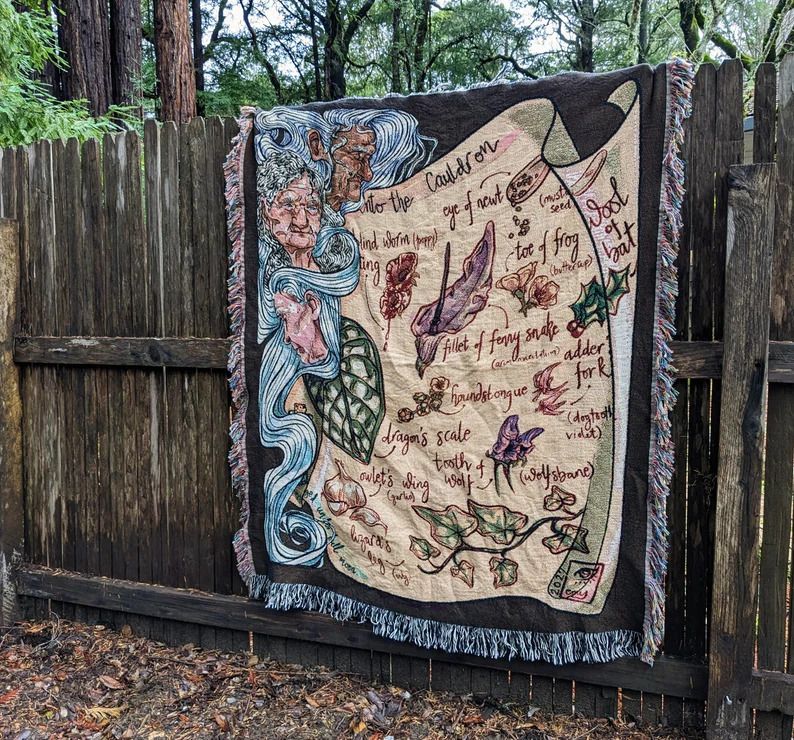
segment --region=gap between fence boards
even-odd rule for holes
[[[66,337],[16,336],[13,359],[20,364],[44,364],[133,367],[169,367],[199,369],[226,369],[230,340],[218,338],[134,337]],[[677,378],[717,379],[722,375],[723,342],[708,341],[673,341],[671,345]],[[794,341],[771,341],[769,345],[769,381],[773,383],[794,383]]]

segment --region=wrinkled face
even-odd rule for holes
[[[375,151],[375,134],[371,129],[364,127],[356,127],[337,132],[332,141],[332,156],[334,167],[331,181],[332,207],[338,208],[344,200],[354,202],[360,200],[362,183],[372,180],[373,174],[369,163]]]
[[[320,196],[305,172],[301,177],[295,179],[283,190],[278,192],[270,205],[263,203],[262,210],[266,224],[274,237],[288,251],[311,249],[315,246],[320,226],[322,211],[322,204]]]
[[[285,342],[294,348],[303,362],[307,364],[311,364],[324,360],[328,353],[328,349],[324,341],[319,324],[320,304],[316,296],[311,292],[307,292],[303,302],[288,293],[279,292],[274,295],[274,304],[277,315],[281,318],[284,325]]]

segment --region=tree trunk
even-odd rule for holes
[[[195,85],[197,93],[205,90],[203,36],[201,6],[201,0],[191,0],[191,5],[193,53],[193,59],[195,70]],[[203,115],[203,106],[201,102],[200,96],[197,96],[197,109],[198,115]]]
[[[89,109],[94,116],[104,115],[110,106],[112,86],[110,73],[111,67],[109,21],[106,3],[101,0],[58,0],[59,36],[68,68],[61,71],[61,92],[65,99],[76,100],[83,99],[88,101]]]
[[[155,0],[155,48],[161,121],[171,120],[181,124],[196,116],[196,89],[190,42],[190,27],[188,15],[188,4],[183,0]]]
[[[699,45],[700,39],[700,32],[697,20],[697,0],[681,0],[679,3],[679,21],[683,34],[686,48],[689,56],[693,56]]]
[[[413,65],[413,76],[417,83],[417,91],[422,91],[424,86],[422,71],[424,66],[425,47],[428,35],[431,0],[420,0],[417,10],[418,18],[415,41]]]
[[[142,43],[142,26],[140,0],[110,0],[111,81],[112,91],[112,103],[119,105],[134,105],[140,102],[139,87],[141,83]]]
[[[638,35],[638,52],[637,63],[640,64],[648,62],[649,46],[649,0],[641,0],[640,5]]]
[[[309,21],[312,44],[312,57],[314,84],[314,94],[316,100],[321,100],[323,95],[322,74],[319,59],[319,46],[317,22],[315,15],[315,9],[313,0],[308,0],[309,16]]]
[[[392,34],[390,55],[391,73],[391,91],[395,93],[401,93],[402,91],[400,68],[400,51],[401,41],[400,36],[401,14],[401,4],[402,0],[393,0],[391,21],[392,27]]]
[[[576,46],[576,57],[574,61],[574,67],[575,71],[590,72],[594,71],[593,45],[593,40],[595,24],[595,10],[593,0],[583,0],[580,6],[579,27],[577,31]]]
[[[345,61],[343,49],[343,29],[341,11],[338,0],[328,0],[327,5],[327,29],[324,53],[324,97],[328,100],[334,100],[344,97],[346,93],[346,85],[344,65]]]

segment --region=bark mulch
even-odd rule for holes
[[[394,740],[405,738],[484,738],[596,740],[606,738],[655,738],[659,740],[686,737],[680,730],[644,727],[612,720],[554,716],[537,711],[527,703],[479,699],[429,691],[409,692],[397,686],[379,685],[333,670],[284,664],[245,653],[225,653],[188,646],[173,648],[135,635],[126,624],[121,631],[52,619],[48,621],[24,622],[0,634],[0,737],[27,740],[58,738],[134,738],[157,739],[248,738]]]

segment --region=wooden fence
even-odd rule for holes
[[[105,137],[104,142],[48,141],[0,152],[0,230],[0,425],[7,440],[0,450],[0,582],[6,595],[13,590],[29,613],[129,625],[138,633],[166,641],[248,650],[303,664],[320,663],[407,686],[509,697],[555,712],[634,718],[694,729],[708,724],[713,737],[791,738],[794,706],[794,655],[789,598],[794,442],[794,57],[788,56],[779,70],[763,64],[755,80],[754,160],[774,166],[736,169],[730,186],[729,169],[743,160],[743,77],[738,61],[698,70],[684,154],[688,162],[675,353],[679,395],[673,422],[678,453],[668,512],[671,535],[664,654],[652,669],[630,659],[603,666],[554,666],[437,653],[375,637],[367,625],[338,623],[317,614],[281,614],[249,606],[235,568],[230,540],[238,522],[226,461],[229,409],[225,368],[227,327],[225,297],[227,243],[221,165],[236,127],[232,120],[197,119],[181,127],[147,121],[142,142],[134,132]],[[770,382],[763,496],[761,503],[761,452],[767,372]],[[1,575],[14,551],[18,552],[13,579]],[[768,345],[765,330],[770,279],[772,295]],[[763,256],[774,240],[771,279]]]

